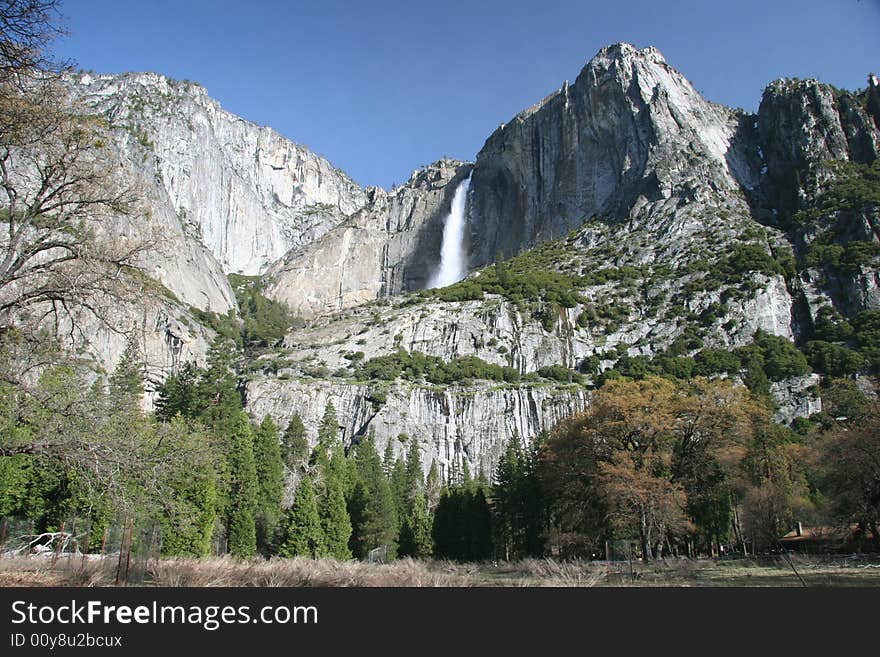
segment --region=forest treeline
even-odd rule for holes
[[[866,549],[880,549],[880,412],[850,379],[829,380],[821,392],[827,410],[799,433],[773,422],[765,398],[725,379],[680,381],[653,376],[611,379],[595,392],[588,410],[565,420],[547,434],[510,441],[494,471],[471,473],[465,460],[454,460],[443,481],[436,462],[424,464],[418,435],[388,440],[381,457],[371,433],[343,443],[337,411],[328,403],[312,446],[299,414],[280,430],[269,416],[258,423],[244,411],[232,340],[216,339],[204,370],[187,363],[160,386],[153,414],[142,413],[143,365],[132,342],[114,373],[87,386],[88,376],[73,363],[48,369],[30,390],[7,385],[2,394],[3,455],[0,459],[0,515],[29,517],[40,530],[52,530],[71,515],[91,520],[93,542],[100,541],[101,529],[122,517],[161,525],[163,554],[202,556],[225,550],[234,555],[366,558],[378,547],[384,558],[514,559],[531,556],[604,557],[606,542],[625,541],[646,557],[770,551],[796,523],[840,528],[844,537]]]

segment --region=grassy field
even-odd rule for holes
[[[385,565],[330,560],[282,559],[242,561],[229,558],[186,559],[164,559],[133,570],[128,584],[164,587],[187,586],[305,586],[328,587],[346,586],[425,587],[523,586],[578,587],[602,586],[701,587],[747,586],[752,587],[785,586],[880,586],[880,556],[870,559],[853,555],[830,557],[792,557],[792,564],[781,558],[722,560],[670,560],[647,563],[571,561],[561,562],[548,559],[536,559],[495,565],[488,563],[464,564],[442,561],[422,562],[404,559]],[[54,567],[48,558],[8,558],[0,560],[0,586],[116,586],[117,560],[62,558]]]

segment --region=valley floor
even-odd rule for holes
[[[229,586],[400,587],[456,587],[460,586],[519,587],[603,587],[638,586],[661,587],[797,587],[880,586],[880,556],[837,555],[833,556],[795,555],[790,562],[781,557],[750,559],[707,559],[619,562],[561,561],[534,559],[508,563],[456,563],[445,561],[426,562],[402,559],[386,565],[324,559],[315,561],[301,558],[243,561],[226,558],[186,559],[164,559],[145,567],[136,565],[130,571],[128,585],[167,587],[190,586],[200,587]],[[0,587],[113,586],[117,584],[117,560],[62,558],[54,566],[48,558],[8,558],[0,560]]]

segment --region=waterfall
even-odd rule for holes
[[[449,215],[445,218],[441,250],[441,258],[437,271],[429,278],[428,288],[436,288],[448,286],[464,278],[466,274],[466,266],[464,248],[464,233],[467,211],[467,196],[471,178],[470,174],[467,179],[461,182],[455,191]]]

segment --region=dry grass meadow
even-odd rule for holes
[[[880,558],[868,559],[853,555],[829,557],[792,557],[791,563],[783,558],[724,560],[670,560],[647,563],[639,562],[555,561],[551,559],[533,559],[510,563],[463,563],[401,559],[385,565],[351,561],[341,562],[330,559],[312,560],[302,558],[241,561],[227,557],[196,559],[183,558],[163,559],[134,571],[128,585],[167,587],[297,587],[301,586],[320,587],[548,587],[635,586],[667,587],[782,586],[880,586]],[[51,558],[0,558],[0,587],[25,586],[116,586],[117,560],[62,558],[53,566]]]

